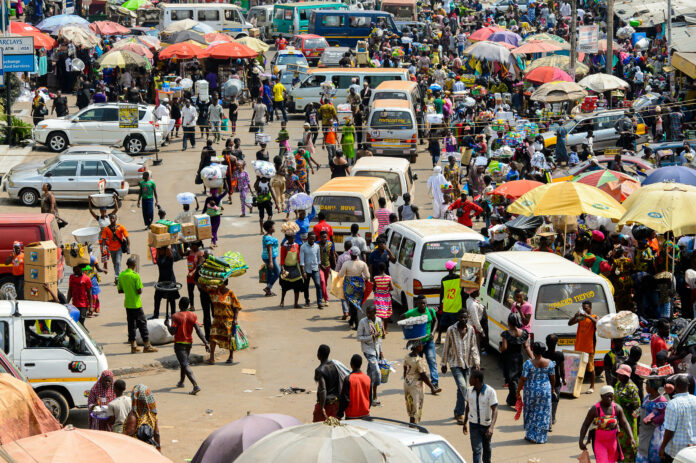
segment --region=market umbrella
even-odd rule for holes
[[[627,82],[611,74],[599,73],[586,76],[578,82],[579,85],[595,92],[602,92],[619,89],[627,88],[631,87]]]
[[[602,51],[606,52],[607,50],[607,39],[601,39],[599,40],[598,41],[598,51]],[[621,48],[621,47],[617,42],[613,41],[613,43],[612,48],[614,52],[618,52]]]
[[[477,59],[482,60],[505,63],[511,60],[511,53],[509,49],[499,43],[488,41],[481,41],[475,43],[464,50],[464,54],[472,56]]]
[[[533,101],[539,101],[547,103],[553,103],[567,101],[573,101],[581,99],[587,96],[587,92],[575,82],[558,81],[554,81],[543,84],[533,92],[530,98]]]
[[[217,32],[212,32],[214,33],[209,33],[204,36],[205,40],[209,43],[218,42],[233,42],[234,40],[232,37],[226,34]]]
[[[156,37],[146,34],[135,37],[135,41],[136,40],[146,46],[153,51],[157,51],[162,48],[160,40]]]
[[[179,43],[169,46],[159,53],[159,59],[170,59],[172,58],[185,59],[197,58],[201,56],[204,50],[202,47],[193,44],[189,42]]]
[[[201,23],[197,21],[190,19],[183,19],[185,20],[174,21],[162,31],[165,34],[171,34],[177,32],[185,31],[190,30],[194,30],[199,27]],[[202,33],[205,34],[211,32],[215,32],[214,30],[210,30]]]
[[[564,49],[558,42],[545,40],[534,40],[532,41],[526,41],[518,47],[512,50],[512,54],[524,54],[547,53]]]
[[[534,60],[525,70],[526,73],[530,72],[537,67],[546,66],[558,67],[568,73],[570,73],[570,57],[563,55],[550,55]],[[589,67],[577,61],[575,68],[575,76],[583,76],[589,74]]]
[[[488,26],[477,30],[472,33],[468,38],[469,41],[474,42],[486,40],[493,34],[504,29],[496,26]]]
[[[528,43],[528,42],[541,40],[542,41],[550,41],[557,42],[561,44],[569,45],[567,41],[558,35],[546,33],[538,33],[526,37],[523,43]]]
[[[129,0],[127,1],[120,6],[123,8],[132,11],[134,11],[140,8],[142,8],[152,4],[150,1],[146,0]]]
[[[217,59],[243,59],[256,57],[259,53],[244,45],[236,42],[226,42],[215,45],[213,45],[204,50],[201,56],[204,57],[211,57]]]
[[[92,463],[98,461],[102,463],[130,461],[136,461],[140,463],[172,463],[170,459],[166,458],[152,446],[132,437],[118,433],[74,428],[69,426],[63,429],[45,433],[3,444],[2,449],[17,463],[53,462],[66,461],[73,463]]]
[[[234,461],[248,448],[263,437],[277,430],[302,424],[298,419],[287,415],[271,413],[267,414],[251,414],[230,423],[212,432],[201,445],[190,463],[225,463]]]
[[[513,232],[524,233],[528,238],[534,236],[535,232],[540,226],[544,224],[544,217],[528,216],[520,215],[504,224],[506,228]]]
[[[58,33],[58,37],[73,43],[76,46],[81,46],[87,48],[94,48],[100,44],[100,38],[88,29],[75,25],[71,25],[62,27],[61,27]]]
[[[543,66],[535,69],[525,75],[524,79],[537,84],[542,84],[555,81],[563,81],[572,82],[575,80],[564,71],[555,67]]]
[[[77,15],[68,15],[62,14],[49,17],[41,21],[36,27],[43,32],[55,33],[59,29],[64,26],[68,25],[81,24],[88,25],[89,21]]]
[[[28,382],[16,378],[10,374],[0,374],[0,443],[8,442],[36,435],[61,429],[60,424],[46,407]],[[11,364],[8,368],[12,369],[15,366]]]
[[[26,23],[17,21],[10,21],[10,25],[9,30],[10,33],[22,35],[29,34],[33,35],[34,32],[41,32],[38,28]]]
[[[392,436],[359,427],[359,423],[341,424],[334,418],[322,423],[315,423],[292,427],[276,431],[260,440],[244,452],[234,463],[318,463],[322,462],[345,463],[420,463],[418,455]]]
[[[57,46],[57,41],[47,34],[39,31],[33,32],[12,33],[8,36],[34,37],[34,48],[36,49],[45,48],[46,50],[50,50]]]
[[[243,44],[247,46],[253,50],[259,53],[263,53],[269,50],[271,46],[264,42],[254,37],[245,36],[234,40],[237,42]]]
[[[142,56],[148,59],[153,59],[154,55],[147,46],[141,43],[135,42],[126,42],[112,48],[112,50],[126,50]]]
[[[527,216],[558,215],[562,216],[588,214],[616,219],[620,218],[625,212],[624,207],[605,192],[595,187],[577,182],[557,182],[543,185],[533,189],[519,198],[506,209],[510,214],[519,214]]]
[[[522,42],[522,37],[516,33],[506,30],[498,31],[489,36],[487,40],[494,42],[500,42],[510,44],[516,47]]]
[[[111,21],[95,21],[89,25],[90,30],[95,33],[103,36],[118,35],[125,35],[130,33],[130,29],[115,22]]]
[[[208,44],[203,35],[202,35],[190,30],[186,30],[173,33],[167,36],[164,40],[167,44],[175,44],[184,42],[189,41],[194,41],[199,43],[202,45],[207,46]]]
[[[98,61],[100,68],[122,68],[129,66],[145,67],[146,69],[150,69],[150,63],[146,57],[129,50],[121,49],[115,49],[104,54]]]
[[[604,170],[593,171],[584,173],[573,178],[572,181],[594,186],[606,192],[616,200],[622,202],[636,190],[640,187],[640,182],[634,178],[627,174],[615,171],[602,169]]]
[[[696,187],[688,185],[666,182],[661,182],[642,187],[627,199],[624,204],[627,212],[619,219],[619,226],[628,225],[636,223],[644,225],[654,230],[658,233],[673,232],[675,236],[692,234],[696,233],[696,195]]]
[[[649,173],[642,183],[644,185],[648,185],[661,182],[671,182],[689,185],[696,186],[696,170],[683,166],[668,166],[666,167],[662,167],[654,170]]]
[[[490,194],[503,196],[509,199],[516,199],[533,189],[544,184],[540,182],[529,180],[516,180],[503,183],[492,191]]]

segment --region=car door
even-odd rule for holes
[[[620,115],[605,115],[597,118],[595,124],[594,142],[593,144],[595,150],[616,147],[616,143],[619,137],[618,133],[614,127]]]
[[[567,146],[580,146],[584,141],[587,135],[587,131],[590,129],[593,129],[593,123],[591,119],[585,119],[585,120],[578,122],[569,132],[567,136]]]
[[[102,125],[102,120],[104,108],[97,107],[85,110],[77,114],[71,121],[70,133],[69,137],[71,143],[76,144],[85,143],[98,144],[103,143],[103,133],[105,129]]]
[[[392,294],[393,299],[400,303],[400,295],[402,290],[404,290],[405,281],[404,276],[404,269],[398,260],[395,262],[389,262],[389,271],[394,288]],[[392,230],[388,239],[387,244],[391,252],[395,257],[399,256],[400,247],[403,238],[402,234],[396,231]]]
[[[402,242],[397,261],[401,267],[403,281],[402,292],[407,295],[406,301],[407,309],[413,308],[413,274],[411,271],[416,249],[416,245],[415,241],[405,236]]]
[[[494,266],[490,272],[490,276],[487,280],[486,295],[485,300],[487,304],[489,339],[492,345],[497,349],[497,344],[501,338],[502,332],[507,329],[507,318],[510,311],[503,304],[503,297],[509,275],[499,268]]]
[[[78,160],[63,160],[44,174],[44,183],[51,183],[52,192],[56,198],[73,198],[78,190],[77,183],[78,164]]]
[[[108,145],[121,145],[126,135],[132,129],[125,129],[119,128],[119,119],[118,108],[112,107],[110,108],[103,108],[101,126],[102,124],[102,143]]]

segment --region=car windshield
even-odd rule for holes
[[[469,240],[458,239],[454,240],[449,240],[429,242],[424,245],[421,254],[421,270],[425,272],[444,272],[446,262],[453,259],[459,267],[459,262],[464,253],[479,253],[478,240]]]
[[[360,199],[356,197],[323,195],[319,195],[314,198],[314,206],[320,211],[324,213],[327,222],[353,222],[358,223],[365,221],[363,205]]]
[[[121,161],[125,163],[129,163],[133,162],[133,158],[130,156],[121,151],[116,149],[112,149],[111,152],[112,155]]]
[[[407,100],[407,94],[402,91],[380,91],[375,93],[374,100],[387,99]]]
[[[44,166],[38,169],[38,173],[43,174],[52,168],[59,160],[58,156],[55,156],[45,162]]]
[[[583,302],[590,301],[592,304],[592,313],[596,315],[600,318],[609,313],[608,303],[606,297],[603,287],[597,283],[568,283],[566,284],[550,284],[542,286],[539,290],[536,305],[536,320],[567,320],[580,310]]]
[[[361,176],[383,178],[387,183],[389,187],[390,192],[399,196],[402,194],[401,183],[400,178],[398,174],[393,172],[375,171],[366,171],[360,170],[355,173],[356,176]]]
[[[462,463],[462,460],[446,442],[442,441],[437,441],[420,444],[410,446],[411,450],[418,456],[418,460],[423,463]]]
[[[304,42],[304,48],[307,49],[325,48],[329,46],[328,45],[325,39],[321,38],[317,39],[306,39]]]
[[[566,129],[567,133],[570,133],[577,123],[578,122],[574,120],[570,120],[561,126],[564,127]]]
[[[279,55],[278,59],[276,64],[281,65],[293,64],[297,64],[308,65],[304,55],[289,54],[285,54],[283,55]]]
[[[375,111],[372,116],[370,123],[371,128],[379,128],[387,130],[406,130],[412,128],[413,124],[411,115],[408,111],[388,110],[382,110],[380,111]]]

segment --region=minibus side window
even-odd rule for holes
[[[412,264],[413,259],[415,250],[415,242],[405,237],[402,244],[401,249],[399,256],[399,263],[405,267],[410,269]]]
[[[57,319],[25,319],[25,341],[27,349],[39,349],[46,348],[61,349],[66,349],[77,355],[90,354],[89,350],[85,347],[84,343],[80,343],[80,336],[70,325],[63,320]]]
[[[10,353],[9,334],[9,324],[5,321],[0,321],[0,349],[4,351],[4,352],[8,354]]]
[[[491,275],[491,279],[488,288],[488,295],[492,298],[499,302],[501,302],[508,276],[505,272],[501,271],[500,269],[494,268]]]
[[[514,293],[519,289],[523,291],[525,295],[525,300],[529,301],[528,300],[529,294],[528,295],[529,286],[519,281],[514,278],[510,278],[507,287],[505,294],[504,301],[504,306],[510,309],[514,303]]]
[[[389,244],[389,248],[393,255],[395,256],[399,254],[398,252],[400,243],[402,238],[402,235],[397,232],[393,232],[390,238]]]

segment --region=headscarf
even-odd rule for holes
[[[113,382],[114,374],[109,370],[104,370],[97,381],[93,386],[90,391],[88,397],[88,405],[99,405],[99,398],[106,398],[107,404],[116,398],[116,396],[113,390]],[[110,377],[112,379],[112,383],[110,387],[105,387],[102,383],[106,377]]]
[[[148,386],[142,384],[138,384],[133,388],[132,397],[132,409],[136,416],[138,429],[143,424],[149,424],[154,430],[157,420],[157,411],[155,398]]]
[[[613,387],[609,385],[604,385],[600,390],[600,396],[602,396],[608,394],[614,394],[614,389]]]
[[[439,166],[435,166],[433,169],[433,174],[428,180],[428,188],[432,196],[436,198],[436,192],[440,192],[441,185],[447,183],[447,179],[442,173],[442,168]]]

